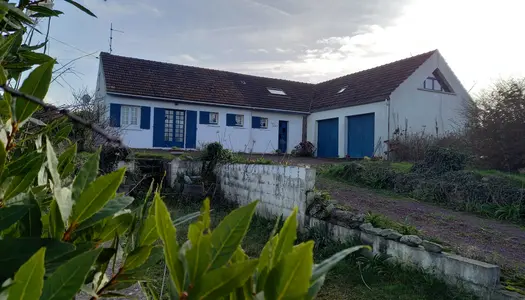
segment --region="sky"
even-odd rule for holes
[[[55,0],[55,8],[64,12],[62,16],[51,19],[49,53],[62,65],[74,59],[69,70],[53,82],[45,101],[57,104],[71,103],[73,93],[85,89],[95,91],[100,51],[109,52],[110,25],[124,33],[113,32],[113,54],[231,71],[314,83],[319,82],[432,50],[438,49],[461,82],[474,96],[500,78],[525,77],[525,62],[523,33],[525,4],[524,0],[341,0],[94,0],[77,0],[96,14],[98,18],[93,18],[61,0]],[[44,36],[35,35],[32,42],[44,41]],[[39,25],[44,33],[48,22],[42,20]]]

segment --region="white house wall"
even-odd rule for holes
[[[321,120],[336,118],[339,118],[338,130],[339,128],[338,137],[339,144],[338,147],[338,154],[341,158],[346,156],[348,141],[348,122],[347,117],[352,116],[371,113],[374,113],[375,118],[374,127],[374,139],[375,155],[382,155],[385,150],[383,141],[387,139],[388,125],[388,112],[386,102],[379,102],[325,111],[315,112],[308,116],[307,121],[307,139],[313,143],[317,148],[317,131],[318,129],[317,122]]]
[[[391,134],[398,128],[404,131],[406,126],[407,132],[418,133],[424,132],[428,134],[436,135],[436,125],[438,135],[449,133],[461,128],[464,123],[463,112],[466,104],[470,99],[468,94],[452,71],[439,53],[435,53],[424,63],[404,82],[391,94]],[[440,71],[455,93],[449,93],[433,91],[429,91],[421,89],[422,83],[437,67]]]
[[[298,114],[291,114],[213,106],[200,105],[170,102],[117,96],[107,94],[105,98],[106,104],[114,103],[124,105],[147,106],[151,107],[150,125],[150,129],[121,129],[121,136],[125,144],[133,148],[153,148],[153,116],[155,107],[168,109],[202,111],[219,113],[219,125],[199,124],[199,115],[197,115],[197,149],[208,143],[215,142],[220,142],[224,147],[233,151],[251,152],[258,153],[271,153],[278,149],[278,138],[279,120],[288,121],[288,133],[287,152],[289,153],[295,146],[301,142],[302,136],[302,115]],[[240,114],[244,115],[244,124],[243,128],[226,126],[226,114]],[[252,116],[263,117],[268,118],[268,129],[253,129],[251,125]]]

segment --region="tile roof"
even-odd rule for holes
[[[356,105],[384,100],[423,63],[437,50],[429,52],[370,69],[358,72],[317,84],[313,84],[248,75],[224,71],[119,56],[102,52],[100,56],[105,76],[107,92],[149,97],[155,97],[178,100],[195,101],[212,104],[241,106],[253,108],[272,109],[302,112],[318,111]],[[286,96],[270,94],[267,88],[275,88],[285,90]],[[337,93],[345,87],[344,91]]]

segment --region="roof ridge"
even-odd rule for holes
[[[415,59],[423,57],[427,55],[430,57],[432,54],[438,51],[438,49],[433,49],[435,50],[428,51],[424,53],[419,54],[387,63],[370,68],[365,69],[355,72],[344,75],[331,79],[317,83],[316,86],[322,84],[341,79],[345,77],[355,75],[361,73],[366,72],[383,67]]]
[[[104,55],[124,58],[129,59],[138,60],[148,62],[158,63],[162,64],[175,66],[188,67],[202,70],[219,72],[224,73],[246,76],[261,79],[259,78],[275,80],[286,82],[302,84],[312,86],[312,87],[316,85],[315,83],[311,83],[305,82],[286,79],[270,77],[260,76],[230,71],[203,67],[197,66],[187,65],[172,63],[140,58],[132,57],[125,56],[112,54],[102,51],[100,53],[101,58]]]

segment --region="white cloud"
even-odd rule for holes
[[[175,56],[170,56],[167,60],[173,63],[177,63],[181,64],[188,63],[198,63],[199,61],[198,59],[188,54],[183,54]]]
[[[249,49],[248,51],[252,53],[267,53],[265,54],[269,53],[269,51],[263,48],[258,48],[260,49]]]

